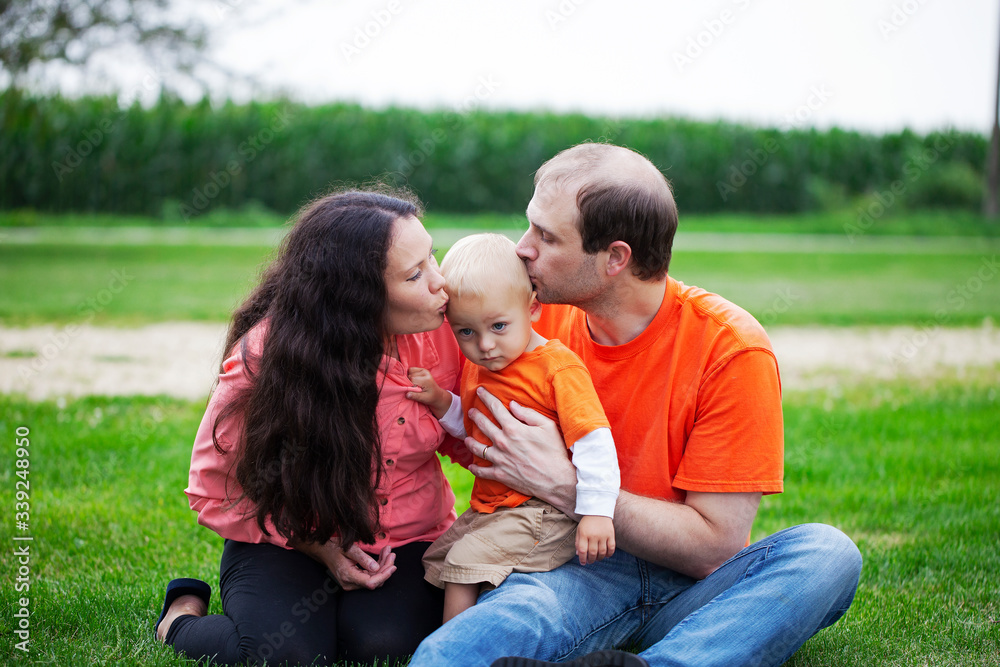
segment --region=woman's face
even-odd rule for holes
[[[444,290],[445,282],[434,257],[431,237],[416,217],[410,216],[395,220],[392,241],[388,252],[385,279],[387,291],[386,330],[391,335],[416,333],[434,330],[443,324],[448,297]]]

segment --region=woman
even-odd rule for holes
[[[462,358],[450,330],[442,326],[447,298],[428,234],[416,217],[422,212],[415,203],[379,193],[349,192],[323,198],[304,208],[260,284],[232,318],[219,379],[195,441],[187,495],[201,522],[225,538],[219,573],[224,615],[206,616],[210,588],[196,579],[175,580],[169,585],[156,636],[190,657],[212,656],[215,662],[321,663],[344,659],[359,661],[406,656],[440,623],[443,602],[439,590],[423,581],[422,552],[455,520],[454,497],[434,453],[439,451],[468,466],[472,457],[459,442],[449,438],[426,408],[406,398],[409,365],[430,368],[441,386],[457,388]]]

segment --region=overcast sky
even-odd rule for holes
[[[950,127],[987,133],[992,123],[1000,32],[1000,2],[993,0],[841,0],[836,2],[781,0],[708,0],[704,2],[637,0],[299,0],[200,0],[199,5],[215,34],[214,57],[235,70],[255,75],[261,83],[257,88],[215,89],[241,99],[285,93],[307,102],[356,101],[371,106],[462,107],[571,110],[625,117],[669,114],[708,120],[721,118],[760,125],[842,127],[879,132],[912,128],[922,132]]]

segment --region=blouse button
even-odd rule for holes
[[[386,539],[387,536],[385,532],[379,532],[377,538],[378,536],[378,539],[382,540]]]
[[[393,463],[395,463],[393,459],[387,459],[386,461],[386,465],[390,466],[395,464]]]
[[[382,497],[379,502],[383,506],[387,505],[389,499]]]
[[[397,420],[397,424],[401,425],[405,424],[405,418],[401,417],[400,416]]]

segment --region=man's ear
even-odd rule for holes
[[[631,248],[625,241],[613,241],[608,248],[608,258],[606,264],[606,271],[609,276],[615,276],[625,270],[629,263],[631,258]]]
[[[542,309],[542,304],[537,299],[537,293],[533,290],[530,297],[529,312],[531,322],[537,322],[540,317]]]

